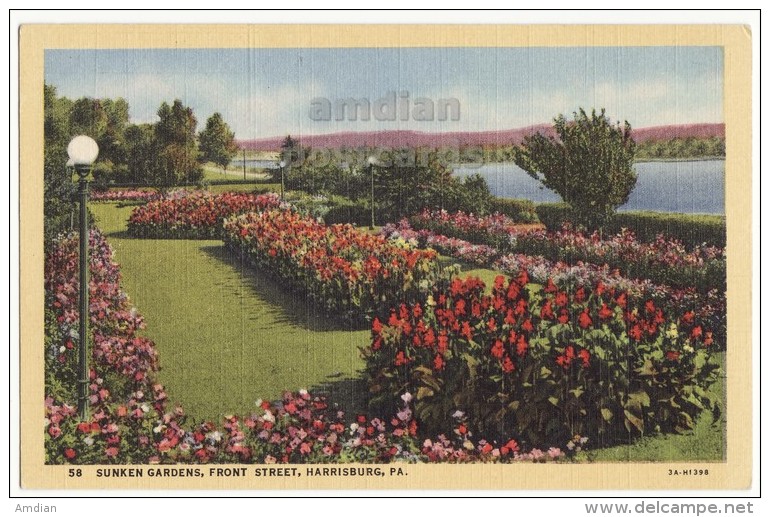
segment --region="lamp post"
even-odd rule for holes
[[[79,228],[79,333],[78,362],[78,413],[82,422],[88,419],[88,392],[89,378],[87,341],[88,337],[89,305],[88,296],[88,218],[87,213],[88,191],[88,176],[97,157],[99,151],[97,143],[88,136],[81,135],[73,138],[67,148],[69,159],[67,165],[74,167],[79,177],[79,207],[80,211]]]
[[[287,164],[288,163],[284,160],[279,161],[279,165],[281,176],[280,197],[281,201],[285,200],[284,199],[284,192],[285,188],[284,181],[284,170]]]

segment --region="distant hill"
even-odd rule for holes
[[[502,146],[521,143],[524,137],[539,132],[550,134],[554,133],[550,124],[541,124],[523,128],[495,131],[431,133],[408,130],[393,130],[362,132],[344,132],[316,135],[291,135],[303,145],[315,148],[335,148],[382,147],[386,148],[417,147]],[[697,138],[724,137],[724,124],[687,124],[685,125],[670,125],[633,129],[632,134],[637,142],[693,137]],[[261,151],[274,151],[279,149],[285,137],[285,135],[266,138],[238,141],[239,146],[248,150]]]

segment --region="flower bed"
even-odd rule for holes
[[[487,245],[474,244],[464,240],[435,233],[429,230],[414,230],[407,219],[402,219],[398,224],[389,223],[382,228],[381,233],[384,237],[393,240],[402,239],[417,247],[431,247],[443,254],[477,265],[484,266],[491,264],[499,254],[495,248]]]
[[[261,270],[270,272],[294,289],[306,294],[308,298],[330,313],[361,321],[402,302],[417,299],[432,288],[439,274],[435,251],[416,250],[406,246],[399,246],[379,236],[364,233],[349,225],[326,225],[294,212],[286,210],[244,214],[224,222],[225,242],[230,248],[243,252],[255,266]]]
[[[632,232],[624,231],[605,239],[595,232],[589,235],[566,228],[558,232],[550,232],[543,230],[522,230],[510,219],[499,214],[481,217],[459,212],[452,214],[442,211],[425,211],[409,219],[414,228],[430,230],[448,236],[467,240],[473,243],[490,245],[503,253],[514,253],[542,256],[550,260],[574,264],[581,262],[608,266],[613,269],[617,269],[627,278],[648,279],[657,284],[663,284],[678,288],[695,287],[704,292],[714,289],[724,291],[726,284],[725,255],[723,249],[711,246],[698,246],[688,252],[681,242],[660,236],[654,242],[642,243],[636,240]]]
[[[719,414],[715,396],[707,390],[717,379],[719,368],[712,356],[713,337],[694,312],[666,313],[650,299],[637,302],[624,291],[598,284],[591,289],[558,287],[552,282],[536,286],[524,271],[506,284],[503,276],[497,277],[491,294],[485,294],[485,284],[478,279],[455,280],[437,291],[423,304],[403,304],[386,319],[373,321],[371,346],[365,351],[370,388],[376,395],[372,402],[387,411],[403,390],[415,394],[415,411],[420,425],[433,432],[446,426],[450,414],[460,409],[467,417],[466,431],[504,441],[506,436],[519,436],[527,446],[544,448],[579,435],[601,445],[627,443],[631,437],[692,429],[697,416],[706,407]]]
[[[227,192],[215,195],[203,192],[198,192],[183,196],[176,196],[151,202],[134,210],[129,218],[128,225],[128,232],[136,237],[155,238],[213,239],[222,237],[222,222],[229,217],[247,212],[276,208],[280,206],[280,198],[276,193],[259,194]]]
[[[45,460],[47,464],[298,463],[418,461],[444,462],[497,461],[560,461],[576,450],[574,442],[564,451],[558,449],[521,451],[516,441],[510,439],[499,445],[461,433],[464,417],[458,414],[452,427],[446,433],[427,439],[419,437],[409,394],[403,394],[393,418],[387,419],[357,415],[352,423],[332,402],[303,390],[285,393],[279,402],[259,402],[256,414],[246,417],[229,416],[218,426],[210,422],[189,425],[182,407],[170,408],[164,388],[154,379],[158,361],[153,342],[135,334],[144,324],[119,286],[120,270],[112,260],[112,251],[100,233],[90,233],[90,318],[94,344],[90,375],[90,419],[80,422],[72,402],[76,394],[78,266],[76,237],[58,239],[45,261],[46,316],[45,323]]]
[[[155,200],[161,197],[157,191],[153,190],[109,190],[105,191],[93,191],[89,198],[91,201],[98,202],[116,202],[139,201],[146,202]]]
[[[524,271],[533,281],[546,285],[549,281],[561,286],[581,286],[589,289],[600,282],[607,287],[625,291],[636,300],[651,299],[666,312],[691,312],[699,314],[702,324],[712,329],[717,348],[724,349],[726,342],[726,302],[723,291],[715,289],[706,292],[702,292],[692,287],[678,288],[657,284],[645,279],[629,279],[606,265],[601,266],[579,262],[573,265],[562,262],[553,262],[540,256],[517,254],[500,255],[494,248],[436,234],[429,230],[414,230],[407,219],[403,219],[397,224],[386,225],[381,232],[383,236],[392,239],[402,239],[414,246],[435,248],[440,252],[475,265],[488,267],[516,277]]]

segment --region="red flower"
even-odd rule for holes
[[[448,337],[444,334],[443,333],[439,335],[438,340],[438,350],[441,354],[442,353],[447,350],[448,346]]]
[[[490,318],[487,323],[488,330],[491,332],[495,332],[497,328],[496,320],[495,322],[494,318]]]
[[[526,354],[528,347],[528,343],[524,335],[519,335],[519,337],[517,341],[517,355],[521,357],[522,356]]]
[[[433,365],[435,370],[442,370],[444,367],[445,363],[441,355],[436,355],[434,359]]]
[[[501,454],[506,455],[510,453],[519,452],[519,445],[515,440],[511,439],[504,445],[500,449]]]
[[[704,346],[710,346],[713,342],[712,332],[708,331],[705,335],[706,336],[703,342]]]
[[[566,309],[562,309],[558,318],[558,322],[561,324],[567,324],[569,320],[569,314],[567,310]]]
[[[599,281],[595,289],[595,293],[600,296],[604,293],[606,288],[603,282]]]
[[[702,328],[701,326],[697,326],[692,329],[691,335],[693,339],[697,339],[702,336]]]
[[[496,340],[492,348],[491,347],[491,352],[492,356],[498,359],[502,358],[504,354],[503,342],[500,340]]]
[[[553,320],[555,317],[551,307],[551,302],[549,299],[542,307],[540,312],[540,316],[542,319]]]
[[[468,321],[464,321],[462,325],[461,335],[467,339],[469,341],[473,340],[472,339],[473,334]]]
[[[82,433],[89,433],[91,430],[91,425],[87,422],[82,422],[77,425],[77,430]]]
[[[586,329],[591,326],[593,322],[592,321],[587,311],[587,310],[583,312],[582,312],[579,318],[578,323],[581,328]]]
[[[583,287],[580,287],[576,292],[574,298],[577,303],[582,303],[586,298],[585,291]]]
[[[687,311],[682,317],[682,322],[688,325],[692,324],[694,322],[694,318],[695,314],[691,311]]]
[[[485,443],[482,448],[481,451],[483,454],[488,454],[493,450],[493,446],[489,443]]]
[[[357,421],[359,424],[363,424],[366,423],[367,420],[365,415],[358,415],[357,417]]]
[[[643,334],[642,331],[641,327],[637,324],[635,324],[629,332],[629,336],[633,338],[637,342],[641,340]]]
[[[534,329],[533,324],[532,326],[531,320],[527,319],[522,325],[521,329],[527,332],[532,332]]]
[[[515,366],[513,362],[511,360],[509,356],[506,356],[502,364],[502,368],[505,373],[510,373],[515,370]]]
[[[77,454],[75,450],[71,448],[67,448],[64,452],[65,457],[70,460],[76,458]]]
[[[557,306],[557,307],[561,307],[565,306],[568,302],[568,298],[565,292],[560,292],[556,295],[555,300],[555,302]]]
[[[457,430],[459,434],[464,435],[467,433],[467,428],[465,424],[461,423],[458,427]]]
[[[666,359],[670,360],[671,361],[678,361],[680,357],[680,352],[676,351],[667,351],[666,354]]]
[[[622,308],[626,308],[627,304],[627,297],[626,293],[622,292],[615,300],[615,303],[621,307]]]
[[[583,349],[578,353],[578,357],[582,360],[582,365],[585,369],[586,368],[590,366],[590,354],[587,349]]]
[[[405,355],[403,351],[399,351],[396,356],[395,360],[394,361],[395,366],[401,366],[406,364],[409,362]]]
[[[558,365],[564,367],[562,368],[566,368],[569,366],[570,362],[564,355],[560,355],[556,357],[555,361]]]
[[[544,289],[545,294],[546,293],[552,293],[557,291],[557,287],[556,286],[551,278],[549,278]]]
[[[606,319],[610,318],[613,314],[613,312],[607,307],[606,303],[602,303],[602,306],[599,312],[599,315],[600,319]]]
[[[378,318],[375,318],[372,324],[372,331],[375,335],[379,335],[382,330],[383,327],[381,323]]]

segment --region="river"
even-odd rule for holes
[[[627,203],[619,208],[620,211],[644,210],[664,212],[718,214],[724,214],[725,162],[721,160],[705,160],[703,161],[641,162],[634,165],[638,179]],[[486,179],[493,194],[500,197],[529,199],[536,202],[558,202],[562,199],[555,193],[543,187],[540,182],[532,178],[522,169],[512,163],[493,163],[480,166],[458,166],[453,172],[458,176],[466,176],[477,172]]]

